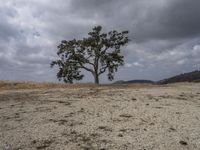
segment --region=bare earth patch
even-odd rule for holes
[[[174,84],[166,86],[147,86],[139,87],[113,86],[73,87],[38,89],[29,89],[25,90],[21,89],[5,90],[0,90],[0,149],[17,150],[39,150],[43,149],[52,150],[76,150],[80,149],[85,150],[122,150],[126,149],[143,150],[200,150],[200,84],[185,83],[183,84]]]

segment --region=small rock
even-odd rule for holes
[[[33,140],[32,143],[35,144],[38,142],[35,140]]]
[[[108,127],[104,126],[100,126],[97,128],[102,129],[106,129]]]
[[[124,132],[128,131],[126,130],[128,129],[122,129],[119,131]]]
[[[168,128],[172,131],[176,131],[176,129],[172,127]]]
[[[178,142],[182,145],[188,145],[188,143],[184,141],[183,142],[182,140]]]
[[[121,116],[119,117],[131,118],[133,116],[129,114],[122,114],[118,116]]]
[[[132,98],[133,102],[134,101],[138,100],[136,98]]]

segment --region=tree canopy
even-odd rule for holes
[[[119,32],[115,30],[111,31],[107,33],[102,33],[102,26],[95,26],[92,31],[88,33],[88,37],[84,38],[81,40],[74,39],[68,41],[64,40],[59,44],[57,54],[59,59],[52,62],[50,67],[57,66],[59,70],[57,74],[58,79],[68,83],[73,83],[74,80],[79,80],[83,79],[84,75],[81,71],[84,69],[89,72],[94,76],[94,82],[99,85],[99,76],[107,71],[107,76],[109,80],[113,80],[115,72],[117,72],[118,67],[124,65],[124,57],[121,53],[121,47],[128,43],[129,40],[128,35],[128,31]]]

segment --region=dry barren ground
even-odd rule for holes
[[[200,150],[200,83],[193,84],[186,83],[182,84],[175,84],[164,86],[159,86],[129,87],[123,86],[77,87],[45,89],[30,89],[0,90],[0,149],[3,150],[40,150],[44,149],[49,150],[77,150],[81,149],[86,150],[149,150]]]

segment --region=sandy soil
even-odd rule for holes
[[[138,150],[200,150],[200,84],[187,84],[174,84],[161,87],[155,86],[135,88],[134,87],[126,88],[125,86],[121,87],[113,87],[73,88],[44,89],[12,90],[0,90],[0,150],[39,150],[43,149],[50,150],[77,150],[81,149],[86,150]]]

